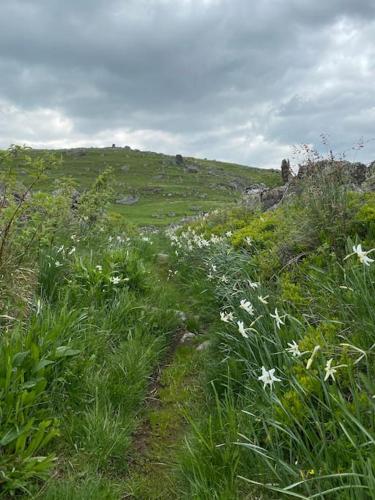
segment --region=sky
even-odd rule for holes
[[[293,155],[293,145],[308,144],[322,151],[331,147],[337,155],[346,152],[348,160],[369,162],[375,159],[375,0],[8,0],[2,0],[0,22],[0,148],[15,144],[53,148],[127,145],[139,149],[228,161],[254,166],[278,168],[284,156],[297,161]],[[321,133],[327,137],[328,145],[322,144]]]

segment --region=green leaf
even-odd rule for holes
[[[13,356],[12,364],[16,367],[20,367],[23,363],[24,361],[30,353],[29,349],[28,351],[21,352],[17,353]]]
[[[56,349],[56,353],[55,354],[57,358],[60,358],[74,356],[78,355],[81,351],[80,350],[72,349],[68,346],[61,346]]]

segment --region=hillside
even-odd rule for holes
[[[2,192],[0,210],[0,408],[0,498],[32,498],[36,500],[168,499],[237,500],[252,498],[329,498],[335,500],[375,500],[374,464],[375,460],[375,357],[375,166],[333,160],[309,161],[283,185],[261,191],[253,189],[234,208],[213,211],[182,224],[153,230],[129,226],[126,217],[115,217],[104,209],[110,191],[105,176],[81,179],[82,194],[79,203],[72,205],[73,186],[67,184],[51,193],[53,178],[43,175],[56,167],[53,158],[14,147],[0,154]],[[33,177],[33,187],[20,192],[20,165],[23,180]],[[66,174],[72,162],[60,169]]]
[[[275,170],[268,170],[215,161],[191,158],[184,158],[181,164],[177,163],[175,157],[155,153],[116,147],[114,148],[81,148],[55,151],[63,160],[62,165],[41,185],[47,190],[53,189],[54,181],[62,176],[70,176],[77,181],[77,190],[85,189],[100,172],[109,167],[113,168],[114,190],[112,210],[127,217],[129,221],[137,225],[148,225],[161,226],[211,209],[227,207],[238,200],[240,192],[249,185],[260,182],[272,187],[279,183],[280,173]],[[36,155],[42,151],[34,151]]]

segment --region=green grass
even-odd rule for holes
[[[225,208],[237,203],[243,189],[251,184],[262,182],[269,186],[274,186],[280,184],[280,173],[275,170],[267,170],[228,163],[190,158],[185,158],[185,165],[197,165],[198,173],[188,173],[183,166],[176,165],[174,158],[166,155],[120,148],[90,148],[75,150],[60,150],[55,152],[63,161],[62,166],[55,170],[41,185],[42,189],[53,190],[55,181],[64,176],[72,177],[76,181],[78,190],[82,190],[88,187],[99,173],[110,166],[113,170],[114,192],[111,210],[125,217],[127,221],[136,225],[145,225],[162,226],[179,220],[183,217],[195,215],[200,212],[218,208]],[[133,205],[121,205],[114,201],[128,195],[139,195],[139,201]],[[21,181],[23,170],[20,165]],[[42,151],[34,151],[35,156]]]

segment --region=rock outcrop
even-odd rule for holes
[[[291,169],[289,160],[283,159],[281,166],[281,179],[284,185],[273,188],[268,188],[263,184],[254,184],[248,187],[244,190],[243,201],[246,206],[250,208],[259,207],[266,210],[274,208],[286,198],[300,193],[303,189],[304,183],[310,179],[319,182],[326,182],[331,179],[344,185],[355,191],[363,191],[361,192],[375,191],[375,161],[368,166],[360,162],[356,162],[329,160],[321,160],[314,162],[309,162],[299,166],[298,174],[294,176]]]

